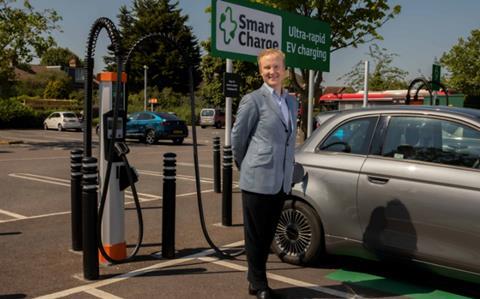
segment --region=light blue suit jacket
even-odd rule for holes
[[[277,194],[283,188],[284,193],[289,193],[291,189],[293,171],[296,134],[297,101],[291,96],[287,96],[287,102],[290,119],[290,125],[285,121],[280,108],[273,98],[267,87],[264,86],[244,96],[239,105],[231,136],[233,154],[236,165],[240,167],[240,189],[261,194]]]

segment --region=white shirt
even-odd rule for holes
[[[286,124],[290,124],[290,118],[286,101],[286,97],[288,93],[289,92],[285,89],[283,90],[281,95],[278,95],[273,88],[268,85],[269,84],[264,83],[264,85],[269,91],[272,95],[272,97],[279,106],[280,109],[282,113]]]

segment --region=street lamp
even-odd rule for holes
[[[146,65],[142,66],[144,67],[144,111],[148,110],[147,109],[146,107],[147,103],[147,74],[148,66]]]

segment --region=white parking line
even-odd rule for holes
[[[70,159],[70,156],[51,156],[49,157],[48,157],[22,158],[4,159],[0,159],[0,162],[4,162],[21,161],[25,161],[44,160],[51,160],[66,159]]]
[[[87,293],[96,297],[106,299],[122,299],[122,297],[119,297],[107,292],[97,289],[90,289],[85,291],[85,293]]]
[[[163,172],[144,170],[138,170],[136,171],[140,174],[155,176],[159,177],[163,177]],[[195,176],[191,176],[178,174],[175,176],[179,179],[181,179],[191,181],[195,181]],[[212,183],[215,181],[211,178],[202,178],[201,177],[200,182],[207,183]],[[234,187],[238,187],[238,181],[234,181],[232,182]],[[192,166],[193,166],[193,164],[185,163],[185,165]]]
[[[342,298],[350,298],[348,299],[357,298],[362,298],[362,297],[333,289],[294,279],[284,276],[268,272],[267,275],[268,278],[274,280],[299,287],[305,288],[326,294]],[[206,262],[211,263],[232,269],[244,272],[248,271],[247,267],[233,263],[213,257],[199,257],[198,259]]]
[[[0,213],[1,213],[8,216],[12,217],[19,220],[20,219],[24,219],[28,217],[22,215],[11,212],[4,210],[0,209]]]
[[[18,174],[12,173],[8,176],[19,178],[35,181],[52,184],[59,185],[63,186],[70,187],[70,184],[64,183],[66,182],[70,182],[66,180],[63,180],[64,182],[58,181],[62,179],[56,179],[56,178],[52,180],[51,178],[47,177],[39,178],[39,176],[33,175],[33,177],[32,178],[31,174],[21,173]]]
[[[208,249],[201,252],[184,257],[155,264],[154,265],[139,269],[116,276],[104,280],[81,286],[38,297],[35,298],[42,299],[51,299],[64,297],[82,292],[84,292],[101,287],[125,280],[134,277],[158,270],[159,269],[191,261],[197,258],[206,256],[215,252],[211,249]],[[225,246],[223,247],[233,247],[240,246],[245,242],[239,241]]]
[[[19,178],[47,183],[61,185],[70,187],[70,180],[46,176],[39,175],[28,173],[10,173],[9,176]],[[159,172],[142,170],[138,170],[139,174],[148,175],[152,176],[163,177],[163,173]],[[176,178],[180,180],[194,181],[196,177],[192,176],[182,175],[177,175]],[[204,183],[213,183],[213,179],[206,178],[199,180]],[[146,194],[138,193],[139,195],[143,195],[147,196],[156,197],[155,195]]]
[[[204,262],[211,263],[234,270],[245,272],[248,269],[244,266],[233,263],[213,257],[209,257],[210,254],[214,253],[212,249],[208,249],[198,253],[181,258],[176,259],[163,262],[122,274],[111,278],[85,285],[64,290],[54,293],[38,297],[38,299],[52,299],[64,297],[83,292],[102,298],[120,298],[108,293],[104,293],[105,297],[100,296],[102,291],[98,292],[97,288],[123,281],[130,278],[146,274],[150,272],[156,271],[159,269],[181,264],[196,259],[200,260]],[[267,278],[291,285],[312,290],[340,298],[357,299],[363,298],[361,296],[310,283],[268,272],[267,274]],[[244,242],[243,240],[221,247],[223,248],[243,246]],[[115,297],[107,297],[111,295]]]
[[[72,212],[68,211],[63,211],[65,212],[58,212],[46,214],[31,216],[23,216],[26,218],[20,218],[22,219],[16,218],[17,219],[0,220],[0,223],[4,223],[13,222],[21,220],[27,220],[40,218],[44,218],[53,216],[57,216],[62,215],[69,214]]]
[[[162,172],[143,170],[138,170],[136,171],[140,174],[154,176],[159,177],[163,177],[163,173]],[[193,176],[183,175],[177,174],[176,177],[178,179],[186,180],[191,181],[195,181],[195,177]],[[213,183],[213,179],[205,178],[204,179],[200,179],[200,182],[207,183]]]
[[[156,196],[157,198],[143,199],[139,199],[140,202],[147,202],[159,199],[163,199],[163,197],[161,196]],[[177,195],[175,196],[178,197],[186,197],[190,196],[195,195],[198,193],[196,192],[193,192],[189,193],[185,193]],[[212,189],[208,189],[206,190],[202,190],[201,193],[209,193],[215,191]],[[133,201],[127,201],[129,202],[125,202],[125,204],[132,204],[135,202]],[[125,197],[132,198],[133,198],[133,196],[127,196]]]
[[[8,176],[24,179],[45,183],[59,185],[67,187],[70,187],[70,181],[65,179],[58,178],[27,173],[12,173]],[[11,212],[0,209],[0,213],[14,218],[15,219],[1,220],[0,219],[0,223],[14,222],[19,220],[30,219],[43,218],[53,216],[69,214],[70,211],[59,212],[39,215],[31,216],[25,216]],[[162,196],[152,194],[142,193],[138,193],[140,202],[148,202],[162,199]],[[189,193],[177,194],[176,197],[186,197],[198,194],[196,192],[191,192]],[[125,191],[125,198],[133,199],[132,191]],[[213,192],[213,189],[207,189],[200,192],[205,193]],[[126,201],[125,204],[133,204],[133,201]]]
[[[67,187],[70,187],[70,181],[68,180],[57,178],[32,174],[22,173],[17,174],[9,174],[9,176],[19,178],[35,181],[46,183],[59,185]],[[136,193],[140,196],[139,201],[146,202],[161,199],[161,196],[143,193]],[[133,198],[131,191],[126,191],[125,198]]]

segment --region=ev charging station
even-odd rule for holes
[[[129,152],[129,148],[125,142],[127,101],[125,89],[127,76],[122,70],[124,66],[128,70],[128,61],[131,53],[145,39],[157,36],[162,38],[171,39],[168,35],[161,33],[153,33],[145,36],[136,42],[125,58],[122,54],[120,46],[120,36],[113,22],[107,18],[98,18],[92,26],[89,36],[87,45],[84,111],[85,115],[84,128],[84,146],[81,170],[81,186],[77,175],[79,168],[76,155],[72,155],[72,203],[81,200],[82,204],[82,226],[84,277],[90,280],[99,278],[98,261],[109,263],[120,263],[130,261],[137,253],[141,245],[143,236],[143,218],[135,184],[138,179],[135,169],[130,166],[126,156]],[[100,125],[99,176],[97,182],[97,159],[92,156],[92,138],[91,133],[92,123],[93,63],[94,49],[101,29],[106,29],[108,34],[115,57],[117,72],[105,72],[98,75],[100,100]],[[244,253],[244,249],[236,252],[227,252],[217,247],[210,238],[206,226],[201,193],[196,126],[192,126],[193,152],[199,218],[203,234],[210,247],[222,258],[233,258]],[[127,256],[125,233],[124,191],[128,186],[131,190],[136,207],[138,222],[138,241],[132,252]],[[193,75],[193,67],[189,66],[189,73],[191,122],[195,124],[195,101]],[[82,189],[81,196],[73,191]],[[180,59],[188,59],[188,55],[184,55]],[[174,229],[170,223],[168,229]],[[116,74],[121,74],[120,80]],[[73,181],[75,173],[75,188]],[[161,242],[164,247],[166,242]]]
[[[112,259],[119,260],[125,259],[127,255],[126,250],[124,216],[124,192],[121,183],[122,173],[125,168],[125,163],[115,155],[110,157],[108,151],[109,143],[113,140],[123,140],[125,129],[125,102],[118,108],[120,113],[118,119],[114,139],[112,135],[113,109],[113,101],[116,90],[117,73],[113,72],[103,72],[98,74],[100,103],[99,115],[101,116],[100,124],[99,171],[99,190],[105,190],[104,185],[107,180],[108,185],[103,216],[101,220],[101,235],[105,251]],[[109,179],[106,180],[108,159],[112,159],[112,168]],[[126,81],[126,74],[122,72],[121,81],[122,91]],[[100,262],[105,263],[109,262],[99,253]]]

